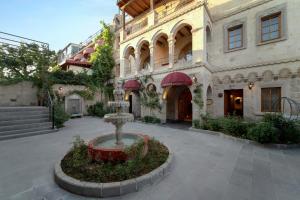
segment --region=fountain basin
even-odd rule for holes
[[[130,122],[134,121],[134,116],[132,114],[128,113],[110,113],[112,114],[107,114],[104,116],[104,120],[105,122],[109,122],[114,124]]]
[[[89,142],[88,147],[88,152],[92,159],[98,161],[125,161],[131,158],[126,154],[125,149],[130,147],[140,141],[144,141],[143,156],[147,155],[148,149],[148,142],[149,138],[147,135],[137,134],[126,133],[122,133],[122,139],[123,145],[116,145],[116,143],[115,134],[110,134],[99,137],[96,138]]]

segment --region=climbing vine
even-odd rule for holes
[[[196,105],[198,106],[199,110],[203,109],[204,104],[203,100],[202,91],[202,86],[198,85],[194,91],[195,96],[194,96],[193,100]]]
[[[92,68],[93,72],[92,77],[93,83],[95,87],[100,89],[108,98],[112,97],[113,86],[110,81],[114,78],[113,73],[113,69],[115,65],[114,59],[113,56],[113,46],[114,36],[109,26],[103,22],[101,20],[101,30],[102,30],[98,38],[98,39],[102,41],[102,45],[98,45],[95,52],[91,55],[90,61],[92,65]]]
[[[140,97],[141,105],[149,109],[150,111],[151,116],[153,116],[153,110],[157,109],[161,110],[161,107],[158,93],[156,91],[147,89],[147,84],[149,79],[154,79],[150,76],[152,75],[145,75],[147,76],[140,77],[139,80],[142,86],[140,90]]]

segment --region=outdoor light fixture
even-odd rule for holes
[[[194,75],[192,78],[193,82],[196,83],[198,82],[197,77]]]
[[[254,83],[253,82],[249,82],[248,86],[249,90],[252,90],[253,86],[254,88]]]
[[[62,91],[63,89],[64,88],[60,86],[58,89],[60,90],[58,91]]]
[[[167,89],[165,89],[163,93],[163,100],[166,100],[167,98]]]

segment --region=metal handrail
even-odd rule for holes
[[[48,101],[49,115],[49,119],[52,123],[52,129],[55,129],[54,116],[54,103],[49,91],[48,89],[47,94]]]

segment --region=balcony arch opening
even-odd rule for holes
[[[135,65],[135,49],[131,46],[130,46],[126,49],[124,57],[125,64],[124,62],[125,66],[124,66],[125,68],[125,75],[130,75],[134,71]]]
[[[182,64],[192,62],[193,57],[192,48],[193,44],[192,43],[192,26],[187,24],[186,24],[182,26],[176,31],[175,38],[175,50],[174,63],[177,64]]]
[[[139,48],[140,60],[139,66],[139,70],[145,70],[145,71],[150,69],[150,43],[148,41],[144,41],[140,44]]]
[[[161,33],[163,34],[158,35],[154,41],[154,50],[155,48],[154,55],[154,61],[155,67],[156,69],[161,67],[166,66],[169,64],[169,47],[168,38],[167,34]]]

